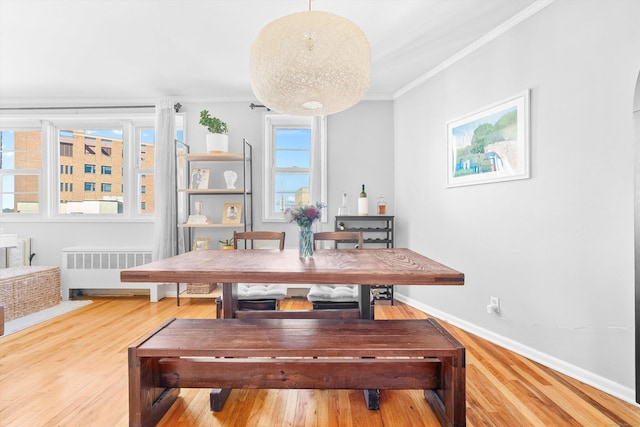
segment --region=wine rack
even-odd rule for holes
[[[363,246],[394,248],[394,216],[384,215],[370,215],[364,216],[350,215],[346,216],[338,214],[335,218],[335,231],[363,231]],[[389,300],[393,306],[393,285],[371,285],[373,295],[376,300]]]

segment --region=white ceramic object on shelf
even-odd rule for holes
[[[228,170],[224,172],[224,178],[226,183],[227,189],[236,189],[235,184],[235,183],[237,179],[237,173],[234,171]]]
[[[228,135],[224,134],[215,133],[209,133],[206,137],[207,153],[215,153],[228,152]]]

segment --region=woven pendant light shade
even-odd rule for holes
[[[349,20],[330,13],[319,11],[306,11],[285,16],[268,24],[263,28],[254,42],[251,51],[251,78],[253,91],[258,100],[270,109],[282,113],[307,116],[328,115],[342,111],[359,102],[366,92],[369,84],[370,50],[368,40],[362,31]]]

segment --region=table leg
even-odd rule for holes
[[[371,285],[361,285],[358,287],[359,291],[359,299],[360,319],[374,319],[374,312],[371,303]],[[369,410],[379,410],[379,401],[380,391],[377,389],[363,389],[365,401]]]
[[[236,317],[235,313],[238,308],[237,284],[229,283],[223,283],[223,318],[232,318]]]
[[[358,295],[359,301],[360,319],[373,319],[373,315],[371,303],[371,285],[359,285],[358,287],[359,297]]]

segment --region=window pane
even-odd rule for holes
[[[147,214],[154,213],[154,174],[139,174],[138,182],[139,182],[140,211],[139,213],[143,214]]]
[[[139,163],[137,179],[138,177],[138,198],[139,214],[150,214],[154,213],[155,204],[154,199],[154,176],[153,172],[154,168],[155,144],[155,130],[152,128],[140,128],[137,135],[138,141],[138,153]]]
[[[69,191],[60,192],[60,214],[122,214],[124,201],[122,189],[124,180],[123,167],[123,150],[122,129],[66,129],[59,132],[60,154],[59,163],[68,167],[69,173],[60,174],[60,182],[69,184]],[[74,171],[81,171],[75,175]],[[79,184],[73,187],[73,183]]]
[[[298,204],[309,204],[309,174],[281,174],[279,173],[275,175],[275,187],[274,210],[276,212],[284,212],[287,208],[292,207]]]
[[[39,213],[39,175],[2,175],[2,213]]]
[[[42,167],[42,134],[40,130],[2,130],[0,134],[0,168],[1,172],[2,213],[40,213],[39,205],[40,179],[39,173]]]
[[[275,153],[275,166],[278,168],[302,168],[306,169],[310,168],[311,129],[281,128],[277,128],[275,132],[276,136]]]
[[[305,149],[309,152],[311,145],[311,128],[290,128],[281,127],[275,129],[276,135],[276,144],[278,149]]]
[[[41,131],[32,130],[26,131],[17,131],[5,130],[0,132],[0,169],[41,169],[42,165],[41,161],[42,155],[42,136]]]

